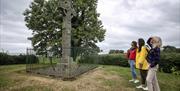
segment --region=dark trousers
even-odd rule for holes
[[[145,85],[146,83],[146,79],[148,70],[144,70],[140,69],[141,82],[141,84]]]

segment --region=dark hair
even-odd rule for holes
[[[136,41],[132,41],[133,46],[136,48],[137,48],[137,42]]]
[[[145,43],[145,42],[143,38],[139,38],[138,41],[138,49],[139,47],[138,52],[142,51],[141,50],[143,45],[144,47]]]
[[[147,41],[146,43],[151,47],[152,47],[151,42],[150,44],[152,37],[150,37]]]

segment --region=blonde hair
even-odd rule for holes
[[[155,42],[153,43],[156,47],[160,48],[162,45],[162,41],[160,37],[154,36],[153,35],[152,40]]]

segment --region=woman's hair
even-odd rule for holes
[[[151,37],[147,40],[147,44],[151,47],[152,47],[151,43],[152,37]]]
[[[143,38],[139,38],[138,41],[138,52],[140,52],[142,48],[142,46],[146,45],[145,44],[145,42]]]
[[[132,41],[132,46],[136,48],[137,48],[137,42],[136,41]]]
[[[162,41],[160,37],[155,36],[151,38],[153,39],[155,43],[154,42],[155,47],[156,47],[160,48],[162,45]]]

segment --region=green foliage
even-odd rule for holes
[[[124,54],[108,54],[106,55],[100,55],[100,59],[99,64],[108,65],[117,65],[125,67],[128,67],[129,66],[128,63],[127,59],[125,58]]]
[[[124,50],[111,50],[110,49],[109,54],[120,53],[124,53]]]
[[[108,54],[106,55],[94,55],[84,56],[78,61],[81,63],[96,63],[104,65],[117,65],[125,67],[126,67],[130,66],[128,65],[128,61],[127,60],[123,54]]]
[[[97,55],[88,55],[84,56],[81,56],[78,61],[78,63],[84,63],[93,64],[97,64],[99,60],[99,56]]]
[[[14,59],[5,53],[0,53],[0,63],[1,65],[13,63],[15,62],[13,61]]]
[[[97,60],[97,58],[99,50],[98,48],[86,48],[78,47],[74,47],[72,48],[71,49],[71,57],[73,57],[73,60],[76,61],[79,59],[81,59],[81,62],[87,60],[85,61]],[[95,62],[90,62],[92,63],[96,62],[94,61]]]
[[[180,53],[180,48],[177,48],[173,46],[167,45],[168,46],[163,46],[163,52],[168,53],[174,53],[172,52]]]
[[[37,57],[34,55],[9,55],[5,53],[0,53],[0,65],[16,64],[25,64],[26,62],[26,57],[28,57],[31,61],[33,63],[37,63],[39,61]]]
[[[161,53],[161,57],[160,61],[161,59],[160,64],[160,71],[167,72],[165,73],[170,73],[180,70],[180,53]]]
[[[47,54],[47,47],[51,46],[55,55],[57,55],[61,53],[62,32],[62,24],[64,13],[65,15],[63,8],[59,5],[63,2],[60,0],[49,0],[48,2],[44,0],[34,0],[31,4],[29,8],[25,10],[24,14],[25,18],[26,25],[29,29],[33,31],[33,36],[31,40],[34,48],[37,52],[37,54]],[[72,0],[72,3],[77,15],[73,17],[71,21],[72,23],[72,35],[71,33],[72,42],[71,40],[72,47],[80,47],[93,48],[97,48],[99,49],[96,45],[97,42],[100,42],[104,40],[105,28],[104,30],[100,20],[98,20],[99,15],[96,10],[97,6],[97,0]]]
[[[30,63],[28,62],[33,63],[39,63],[39,60],[37,56],[33,55],[26,55],[27,59],[26,57],[26,63]]]
[[[83,63],[96,63],[104,65],[117,65],[125,67],[129,67],[128,61],[127,60],[125,56],[123,55],[125,54],[108,54],[104,55],[97,55],[85,56],[79,59],[81,60],[78,62]],[[180,53],[161,53],[160,61],[159,66],[159,70],[166,73],[172,73],[176,75],[179,75],[180,73]]]

